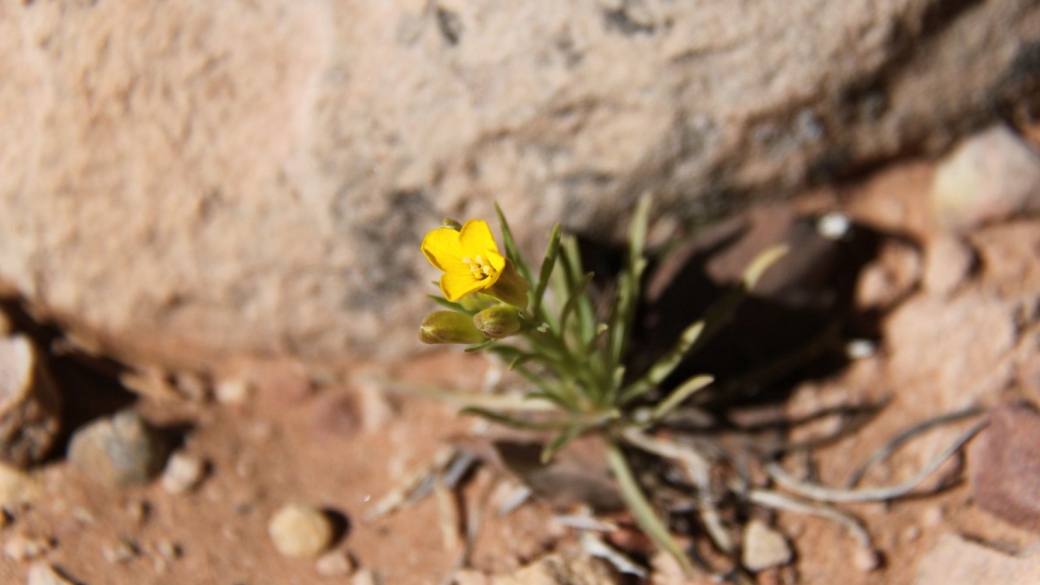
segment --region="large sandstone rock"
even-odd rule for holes
[[[85,331],[126,359],[193,365],[232,353],[292,353],[308,358],[334,358],[346,350],[383,351],[414,347],[414,329],[428,302],[415,293],[435,277],[417,250],[419,239],[444,216],[490,216],[492,200],[500,200],[527,246],[538,249],[550,224],[561,218],[569,228],[616,235],[635,196],[649,188],[679,219],[736,205],[750,196],[837,176],[899,153],[936,150],[1017,100],[1037,100],[1040,10],[1032,0],[949,2],[934,0],[796,0],[764,3],[615,0],[563,2],[263,0],[248,3],[189,0],[104,2],[0,0],[0,120],[5,142],[0,155],[0,276],[40,307]]]

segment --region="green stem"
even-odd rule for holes
[[[622,498],[635,518],[640,528],[655,541],[657,545],[671,554],[678,562],[687,576],[693,572],[692,566],[681,547],[668,530],[666,526],[657,515],[651,504],[642,491],[621,449],[615,441],[609,438],[606,442],[608,463],[617,480]]]

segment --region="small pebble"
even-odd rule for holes
[[[354,563],[350,556],[344,551],[331,551],[324,554],[318,558],[315,564],[315,570],[320,575],[329,577],[346,576],[350,575],[356,568]]]
[[[333,535],[333,528],[330,518],[321,510],[311,506],[296,504],[290,504],[277,511],[268,523],[268,533],[275,547],[282,555],[294,557],[315,556],[330,546]]]
[[[124,540],[121,540],[113,544],[103,545],[101,548],[102,555],[109,564],[119,564],[129,562],[138,556],[138,550],[136,546]]]
[[[126,512],[133,523],[140,525],[145,524],[150,516],[151,512],[151,507],[150,503],[146,501],[137,500],[129,503],[126,507]]]
[[[163,540],[155,543],[155,551],[152,556],[153,568],[158,575],[168,570],[173,561],[177,559],[180,555],[179,547],[170,541]]]
[[[49,551],[53,549],[53,541],[47,538],[31,538],[21,534],[16,534],[11,537],[4,543],[3,550],[3,556],[8,559],[16,561],[22,561],[34,559],[45,554]]]
[[[881,563],[881,559],[879,553],[873,549],[861,548],[854,553],[853,562],[854,566],[861,571],[866,572],[871,572],[879,568]]]
[[[206,378],[198,374],[187,372],[182,372],[175,375],[175,385],[182,395],[194,402],[203,402],[207,401],[210,395],[210,383]]]
[[[204,461],[182,452],[178,452],[170,457],[163,472],[160,482],[164,489],[171,494],[181,494],[193,490],[201,482],[205,469]]]
[[[921,533],[921,528],[915,525],[906,527],[902,534],[902,538],[903,542],[908,543],[916,541],[920,537]]]
[[[852,227],[849,219],[846,215],[836,212],[831,212],[819,218],[816,225],[817,232],[822,236],[829,239],[837,241],[843,240],[847,238]]]
[[[245,404],[248,401],[252,391],[252,387],[248,380],[240,377],[236,378],[230,378],[218,381],[214,389],[215,399],[222,404],[235,405]]]
[[[176,560],[180,556],[181,552],[179,546],[174,542],[167,540],[161,540],[156,543],[156,550],[162,558],[168,561]]]
[[[945,513],[942,507],[938,505],[933,505],[925,510],[922,516],[922,522],[925,526],[934,527],[939,525],[944,521]]]
[[[73,434],[68,451],[68,458],[72,465],[100,483],[113,487],[143,484],[150,480],[163,466],[166,448],[161,436],[142,418],[133,410],[124,410],[109,418],[104,418],[78,430]]]
[[[48,564],[44,562],[37,562],[32,565],[28,572],[27,585],[74,585],[74,582],[64,577]]]
[[[775,530],[760,520],[751,520],[744,529],[742,553],[742,563],[749,571],[758,572],[770,568],[788,564],[792,558],[792,551],[783,534]]]
[[[848,342],[845,348],[846,356],[852,360],[859,360],[873,357],[877,352],[877,345],[873,341],[865,339],[853,339]]]

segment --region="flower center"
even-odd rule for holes
[[[475,280],[482,280],[492,276],[495,272],[494,268],[480,255],[478,255],[473,259],[466,257],[462,258],[462,262],[467,266]]]

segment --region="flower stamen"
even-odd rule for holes
[[[465,257],[461,259],[463,263],[469,270],[474,279],[479,280],[483,280],[491,277],[495,274],[495,270],[481,255],[477,255],[475,260],[468,257]]]

